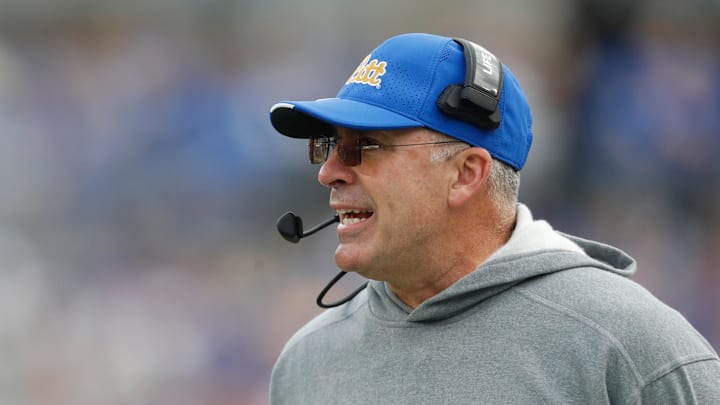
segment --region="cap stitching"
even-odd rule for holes
[[[432,78],[426,89],[426,93],[418,115],[417,119],[422,120],[424,123],[425,119],[420,119],[420,114],[425,112],[428,101],[431,92],[437,79],[437,71],[439,63],[439,56],[446,47],[448,47],[451,42],[455,42],[451,39],[449,39],[440,46],[435,50],[433,57],[434,62],[429,70]],[[437,108],[435,105],[436,100],[432,100],[433,106],[432,108]],[[429,124],[424,124],[427,126]]]

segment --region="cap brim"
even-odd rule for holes
[[[296,138],[307,138],[327,134],[331,126],[335,126],[361,130],[384,130],[423,127],[424,124],[388,110],[368,104],[348,99],[334,98],[312,101],[284,102],[275,104],[270,110],[270,119],[274,128],[283,135]]]

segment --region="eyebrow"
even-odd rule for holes
[[[333,126],[332,128],[333,136],[337,136],[341,135],[346,136],[361,136],[368,131],[366,131],[348,128],[343,127],[339,127]]]
[[[332,132],[331,136],[337,140],[345,138],[360,138],[368,135],[369,131],[359,130],[348,128],[342,127],[338,127],[332,126]]]

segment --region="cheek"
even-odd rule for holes
[[[386,165],[373,176],[368,176],[367,181],[363,186],[376,205],[377,223],[376,236],[381,240],[381,244],[394,244],[396,237],[405,240],[414,236],[406,233],[422,232],[436,221],[442,219],[444,211],[447,207],[447,181],[443,178],[445,174],[438,162],[431,162],[428,156],[418,155],[410,159],[398,160]]]
[[[418,179],[410,182],[391,184],[387,189],[384,198],[387,204],[386,214],[390,214],[391,218],[381,218],[401,229],[411,230],[415,229],[419,231],[429,226],[436,220],[442,217],[447,202],[441,185],[437,182],[433,182],[428,179]]]

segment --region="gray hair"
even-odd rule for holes
[[[515,211],[518,199],[520,180],[519,172],[503,162],[493,159],[489,179],[489,193],[491,198],[502,213],[504,217],[514,216]]]
[[[514,214],[518,198],[520,179],[519,173],[507,164],[493,158],[489,178],[489,195],[491,199],[504,216],[510,216]],[[456,143],[450,143],[432,148],[431,157],[431,161],[437,161],[446,160],[452,157],[471,146],[463,141]],[[435,131],[429,130],[433,142],[439,142],[456,140],[453,138]]]
[[[446,160],[454,156],[461,151],[471,147],[470,145],[466,143],[441,133],[428,129],[431,139],[431,142],[438,142],[459,141],[452,143],[442,144],[432,148],[430,158],[431,161],[439,161]]]

